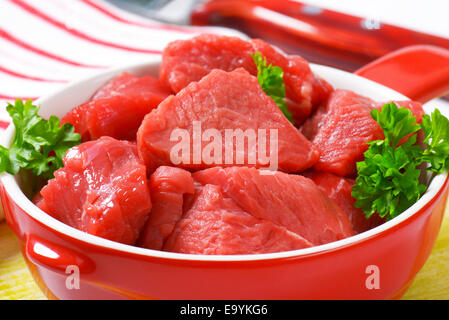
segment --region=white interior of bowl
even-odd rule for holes
[[[400,223],[416,213],[437,194],[442,187],[448,173],[438,175],[433,179],[424,195],[411,207],[397,217],[379,226],[360,234],[334,242],[309,248],[275,253],[239,255],[201,255],[174,253],[147,249],[119,243],[88,234],[65,224],[53,218],[34,205],[25,195],[19,187],[16,177],[3,173],[0,177],[6,191],[19,206],[33,218],[61,233],[96,245],[140,255],[171,259],[222,261],[242,261],[283,258],[313,254],[349,245],[371,237],[384,231]],[[35,103],[41,106],[40,115],[47,118],[51,115],[61,117],[74,107],[86,101],[106,82],[115,76],[125,71],[141,76],[146,74],[157,76],[161,58],[155,58],[150,61],[109,70],[79,81],[70,84],[58,92],[38,100]],[[359,94],[367,96],[377,101],[400,100],[408,100],[408,98],[397,92],[374,82],[347,72],[328,67],[311,64],[313,71],[328,81],[336,88],[352,90]],[[14,133],[14,129],[11,125],[2,137],[1,145],[10,146]],[[431,112],[436,107],[431,102],[424,106],[427,113]],[[443,114],[449,117],[447,111],[441,110]]]

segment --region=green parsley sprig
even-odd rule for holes
[[[357,178],[352,190],[352,196],[356,199],[355,206],[362,209],[367,218],[376,213],[381,217],[389,220],[397,216],[416,202],[425,191],[427,187],[419,182],[421,173],[420,166],[424,163],[430,163],[426,170],[440,173],[449,168],[449,120],[442,115],[437,108],[431,115],[423,115],[422,124],[417,123],[410,110],[403,107],[399,107],[394,103],[389,103],[384,105],[380,111],[376,109],[371,111],[371,116],[378,122],[384,133],[384,140],[377,140],[369,142],[369,148],[364,154],[364,160],[357,163]],[[425,136],[424,144],[425,148],[417,144],[417,132],[422,129]]]
[[[81,136],[74,132],[74,128],[72,124],[66,123],[60,126],[60,120],[55,116],[51,116],[47,121],[38,115],[39,107],[33,104],[31,100],[24,102],[18,98],[13,105],[8,103],[7,110],[11,117],[15,128],[15,135],[10,149],[0,145],[0,173],[5,171],[11,174],[17,174],[20,169],[31,170],[34,175],[49,179],[53,177],[53,172],[63,166],[63,158],[67,150],[81,142]]]
[[[426,114],[423,117],[421,126],[423,130],[425,137],[424,143],[427,147],[422,156],[422,160],[430,164],[429,171],[440,173],[446,169],[449,169],[449,120],[441,114],[437,108],[431,115],[432,117]]]
[[[288,109],[286,102],[284,99],[286,95],[285,91],[285,85],[283,79],[283,70],[277,66],[267,65],[266,57],[264,59],[259,51],[251,55],[257,67],[258,72],[257,77],[259,83],[265,93],[272,98],[279,108],[287,118],[291,122],[293,122],[292,115]]]

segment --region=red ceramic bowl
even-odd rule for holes
[[[54,219],[39,209],[24,195],[15,177],[7,174],[1,176],[1,198],[7,221],[19,240],[23,255],[34,278],[48,298],[71,299],[304,299],[380,299],[401,297],[429,255],[439,231],[445,207],[448,187],[448,177],[446,173],[434,177],[427,191],[418,202],[402,214],[380,226],[358,235],[332,243],[300,250],[266,254],[222,256],[191,255],[157,251],[121,244],[81,232]],[[392,80],[387,87],[353,74],[313,64],[313,70],[338,88],[350,89],[378,100],[407,99],[404,95],[389,88],[397,89],[411,98],[426,100],[449,89],[449,53],[433,47],[413,47],[391,55],[360,70],[359,74],[383,83],[387,80]],[[73,107],[85,101],[106,81],[125,70],[137,74],[157,74],[160,60],[113,70],[73,84],[51,96],[39,100],[42,116],[56,115],[61,116]],[[4,145],[9,145],[15,130],[10,126],[5,135]],[[79,270],[80,287],[73,280]],[[432,105],[426,105],[426,110],[430,111]]]

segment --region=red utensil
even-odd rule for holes
[[[372,20],[345,14],[289,0],[213,0],[197,6],[192,13],[191,22],[195,25],[219,25],[233,28],[243,31],[252,38],[262,38],[268,42],[276,45],[288,53],[299,54],[311,62],[328,65],[349,71],[353,71],[379,57],[406,46],[421,44],[429,44],[449,49],[449,40],[444,38],[391,25]]]
[[[433,98],[441,96],[449,92],[449,51],[441,48],[425,45],[417,45],[403,48],[382,57],[356,71],[355,74],[359,75],[392,88],[413,100],[419,101],[425,103]]]

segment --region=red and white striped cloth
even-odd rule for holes
[[[0,130],[7,127],[10,119],[4,106],[18,98],[29,98],[34,99],[50,93],[71,81],[109,67],[144,60],[153,55],[159,55],[168,42],[178,39],[191,37],[203,32],[242,35],[236,31],[224,28],[175,26],[163,24],[140,17],[117,8],[102,0],[0,0]]]

